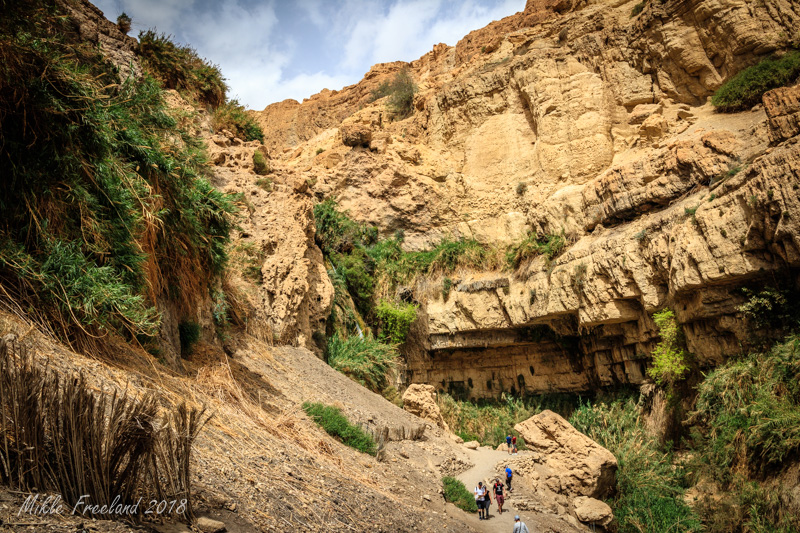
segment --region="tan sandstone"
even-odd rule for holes
[[[403,404],[403,408],[407,411],[419,417],[432,422],[446,431],[450,430],[442,416],[436,400],[436,392],[434,387],[430,385],[420,384],[411,384],[402,395]]]
[[[523,437],[528,448],[540,452],[537,461],[546,469],[545,477],[553,479],[552,490],[563,494],[596,498],[604,497],[614,490],[616,480],[617,460],[609,451],[578,431],[562,417],[552,411],[546,410],[518,424],[513,428]]]

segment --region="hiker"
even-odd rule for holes
[[[506,486],[509,492],[512,492],[513,490],[511,486],[512,479],[513,475],[512,470],[507,465],[505,469],[506,477]]]
[[[511,454],[512,446],[512,436],[509,434],[506,438],[508,453]]]
[[[498,514],[502,514],[503,510],[504,498],[504,493],[503,491],[504,487],[497,477],[494,481],[493,490],[498,507]]]
[[[516,455],[518,451],[517,448],[517,437],[515,436],[512,437],[511,445],[513,449],[513,454]]]
[[[514,516],[515,522],[514,527],[512,533],[529,533],[529,531],[525,523],[520,521],[520,519],[519,515]]]
[[[489,519],[489,511],[491,503],[491,491],[487,484],[483,502],[484,510],[484,519],[487,520]]]
[[[485,497],[488,492],[486,488],[480,481],[474,491],[475,495],[475,500],[478,508],[479,520],[483,520],[487,518],[488,506],[484,508]]]

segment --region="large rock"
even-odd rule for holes
[[[573,503],[576,515],[580,521],[594,525],[599,525],[605,527],[613,521],[613,513],[611,508],[605,503],[599,500],[589,497],[581,496],[574,499]]]
[[[340,131],[342,138],[343,145],[354,147],[359,146],[369,146],[370,142],[372,139],[372,131],[368,125],[360,123],[354,123],[352,124],[346,124],[341,126]]]
[[[442,416],[440,410],[436,402],[436,394],[435,389],[432,385],[416,384],[411,384],[404,393],[402,397],[404,409],[413,414],[434,423],[438,426],[446,431],[451,431]]]
[[[600,498],[610,493],[615,485],[615,475],[617,468],[617,462],[613,454],[577,430],[562,417],[552,411],[546,410],[516,425],[514,429],[520,433],[529,448],[541,453],[540,462],[550,472],[548,477],[558,479],[559,483],[554,484],[560,493],[576,496],[589,496],[593,498]]]

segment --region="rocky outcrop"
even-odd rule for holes
[[[790,87],[780,88],[767,92],[763,98],[765,110],[769,118],[770,138],[775,144],[800,134],[800,84]]]
[[[710,366],[739,351],[748,338],[747,326],[737,308],[744,300],[738,288],[784,277],[794,283],[800,267],[795,186],[798,179],[797,114],[794,89],[780,89],[765,96],[764,107],[735,114],[718,114],[706,100],[722,83],[763,56],[789,48],[800,9],[795,3],[735,0],[672,0],[645,3],[641,13],[632,17],[630,2],[531,0],[522,11],[468,35],[454,47],[439,45],[416,62],[375,66],[362,82],[335,92],[325,91],[301,104],[291,104],[291,121],[269,132],[267,143],[286,169],[308,178],[318,199],[333,196],[356,219],[376,226],[385,237],[402,229],[407,249],[426,249],[446,237],[468,237],[499,247],[521,241],[528,232],[564,235],[568,248],[552,260],[533,256],[517,270],[458,271],[447,299],[441,297],[442,278],[419,279],[415,294],[424,311],[405,350],[409,381],[472,397],[498,396],[501,392],[530,393],[585,390],[618,384],[643,382],[657,333],[651,318],[654,311],[671,306],[683,327],[689,348],[702,366]],[[411,118],[397,121],[383,101],[369,102],[373,87],[407,65],[419,88]],[[260,113],[264,125],[287,116],[284,102]],[[369,130],[371,139],[350,135],[350,129]]]
[[[407,411],[419,417],[432,422],[446,431],[450,431],[448,426],[442,416],[436,400],[436,392],[434,387],[430,385],[418,384],[411,384],[402,395],[403,404],[403,408]]]
[[[574,510],[577,518],[582,522],[593,525],[597,525],[602,527],[606,527],[614,520],[613,512],[610,506],[602,501],[584,496],[580,496],[573,500]]]
[[[599,498],[609,495],[614,489],[616,482],[617,461],[613,454],[577,430],[558,414],[546,410],[513,427],[524,438],[527,447],[539,453],[529,460],[536,464],[537,478],[541,477],[549,488],[555,492],[566,495]]]

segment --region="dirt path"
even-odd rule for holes
[[[484,481],[491,488],[494,478],[505,480],[495,468],[495,464],[512,458],[507,452],[493,450],[485,447],[481,447],[476,450],[468,450],[469,459],[475,466],[457,476],[465,485],[469,491],[473,491],[479,481]],[[483,521],[478,520],[477,513],[473,514],[469,523],[477,530],[487,532],[511,532],[513,528],[515,511],[506,492],[506,501],[503,514],[498,514],[498,509],[494,499],[489,511],[490,515],[489,520]],[[529,452],[521,451],[520,456]],[[523,521],[527,518],[521,514]]]

